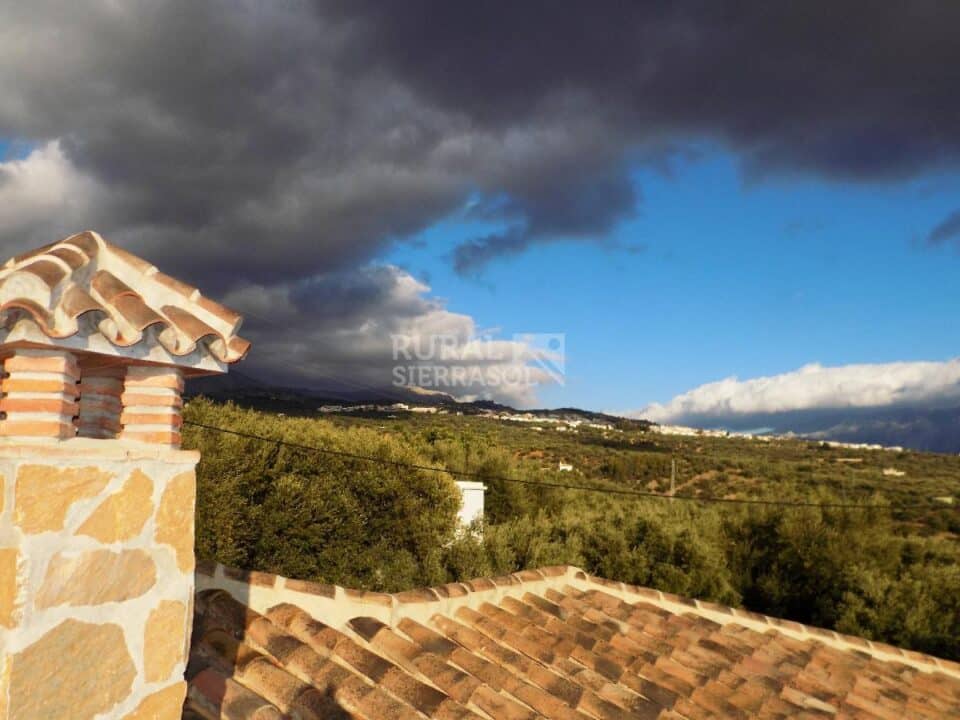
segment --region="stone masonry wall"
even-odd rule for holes
[[[193,596],[193,518],[197,453],[116,441],[109,442],[80,438],[54,444],[0,444],[0,720],[37,720],[41,718],[179,720],[185,691],[184,676]]]

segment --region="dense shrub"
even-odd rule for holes
[[[336,455],[325,455],[206,430],[189,425],[185,426],[185,444],[203,451],[198,471],[197,555],[232,565],[363,588],[395,588],[441,581],[445,577],[439,569],[438,552],[453,539],[459,494],[450,476],[436,472],[401,470]],[[407,463],[424,464],[428,461],[408,446],[369,430],[338,431],[323,422],[272,417],[232,406],[192,400],[185,413],[190,420],[301,444]]]

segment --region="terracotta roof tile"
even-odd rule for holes
[[[193,676],[189,685],[187,700],[188,710],[183,717],[220,718],[227,720],[282,720],[283,716],[281,712],[262,697],[251,691],[236,681],[212,669],[207,668]]]
[[[379,605],[390,607],[393,602],[393,596],[389,594],[360,590],[345,589],[346,596],[359,603]]]
[[[448,584],[433,588],[437,595],[442,598],[461,597],[467,595],[471,590],[465,585],[461,583],[450,583]]]
[[[436,602],[440,599],[439,595],[432,589],[428,588],[423,588],[402,592],[395,595],[396,599],[400,603]]]
[[[476,592],[484,590],[492,590],[496,588],[496,585],[492,579],[488,578],[479,578],[467,582],[465,584],[471,592]]]
[[[81,334],[81,317],[90,315],[96,328],[114,347],[123,348],[143,342],[148,328],[157,327],[156,340],[171,356],[180,357],[193,353],[200,346],[222,364],[241,360],[250,344],[236,335],[241,319],[237,313],[201,295],[197,289],[166,276],[149,263],[105,241],[96,233],[87,231],[10,260],[0,268],[0,315],[29,317],[50,339],[65,339]]]
[[[236,590],[236,577],[256,584],[262,615],[219,589],[198,594],[185,717],[215,718],[348,717],[363,720],[398,718],[529,720],[540,718],[571,720],[704,720],[708,718],[881,718],[891,720],[960,717],[960,673],[955,665],[929,657],[769,618],[589,577],[573,568],[551,569],[392,595],[352,591],[257,574],[229,572],[204,564],[199,572]]]

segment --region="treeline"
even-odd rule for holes
[[[525,467],[504,450],[475,439],[430,432],[336,427],[327,421],[276,417],[197,399],[190,402],[184,415],[190,420],[342,452],[378,457],[385,463],[371,463],[340,455],[319,454],[186,426],[185,445],[204,452],[198,473],[197,554],[229,565],[360,588],[391,591],[552,564],[573,564],[602,576],[762,612],[960,660],[960,551],[954,538],[912,536],[884,510],[838,510],[700,504],[551,489],[501,481],[499,477],[527,479]],[[400,467],[393,462],[468,470],[487,478],[487,523],[481,535],[457,531],[455,516],[460,496],[451,478],[444,473]],[[819,502],[839,501],[827,490],[811,486],[809,498]],[[540,470],[535,479],[558,479]]]

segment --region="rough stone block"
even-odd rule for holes
[[[132,659],[126,645],[122,629],[116,624],[93,624],[67,619],[10,659],[8,710],[9,720],[38,720],[42,718],[69,718],[73,720],[88,720],[109,710],[129,695],[136,672]]]
[[[185,659],[186,647],[186,631],[187,625],[186,606],[183,602],[164,600],[150,613],[144,633],[144,648],[145,652],[144,663],[145,678],[147,682],[157,682],[168,679],[176,665]]]
[[[125,716],[122,720],[178,720],[182,717],[186,688],[186,682],[179,682],[164,689],[147,696],[133,711]]]
[[[194,471],[179,473],[170,481],[162,496],[156,519],[156,542],[172,545],[175,551],[179,569],[183,572],[192,572],[194,565],[194,515],[196,484]]]
[[[150,555],[144,550],[135,549],[116,552],[108,550],[89,551],[75,556],[56,555],[51,559],[45,578],[35,600],[36,608],[45,608],[60,605],[97,605],[113,601],[122,601],[141,596],[156,584],[156,567]]]
[[[111,543],[130,539],[140,533],[153,511],[152,497],[153,481],[139,469],[135,469],[125,483],[121,490],[107,498],[87,519],[78,530],[78,534],[88,535],[104,543]]]
[[[59,468],[49,465],[38,465],[28,464],[22,466],[17,474],[15,512],[16,521],[25,532],[34,533],[62,530],[67,512],[74,502],[96,496],[107,486],[112,474],[94,466],[73,468]]]
[[[19,586],[18,575],[19,551],[15,548],[1,548],[0,553],[0,626],[11,628],[16,624],[17,598]]]

